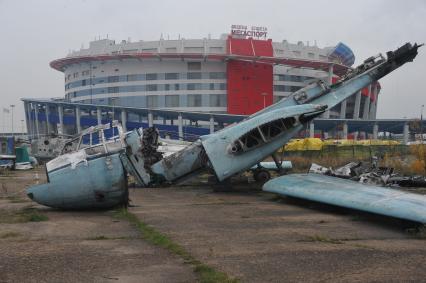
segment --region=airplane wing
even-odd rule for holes
[[[383,187],[366,185],[349,180],[328,176],[316,174],[291,174],[271,180],[264,184],[263,190],[281,195],[288,196],[354,209],[368,212],[422,223],[426,223],[426,196]]]

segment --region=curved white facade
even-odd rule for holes
[[[227,38],[222,39],[170,40],[127,42],[116,43],[112,40],[106,39],[91,42],[89,48],[70,53],[67,57],[53,61],[50,66],[65,73],[65,99],[72,102],[116,105],[149,108],[167,108],[185,111],[227,112],[227,90],[227,62],[234,59],[227,46]],[[304,45],[303,43],[293,44],[282,42],[272,42],[273,57],[266,60],[279,60],[283,58],[292,65],[273,65],[273,98],[274,102],[301,88],[313,80],[322,79],[331,82],[334,69],[325,67],[321,63],[338,66],[342,69],[347,68],[338,57],[332,55],[334,47],[322,48]],[[339,105],[330,111],[330,117],[355,118],[358,110],[358,117],[365,118],[364,110],[370,114],[375,116],[375,108],[369,107],[378,101],[367,101],[369,96],[359,95],[358,101],[355,95],[346,101],[344,107]],[[237,60],[263,60],[252,56],[248,58],[237,58]],[[368,103],[368,108],[362,107]],[[376,88],[375,99],[378,91]]]

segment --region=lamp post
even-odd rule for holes
[[[13,103],[11,106],[10,104],[11,110],[11,115],[12,131],[12,136],[14,139],[14,109],[15,105]]]
[[[420,122],[421,123],[420,127],[421,139],[421,144],[423,144],[423,113],[424,105],[421,105],[421,109]]]
[[[112,136],[114,139],[115,133],[114,129],[113,124],[115,117],[115,103],[116,97],[112,97],[111,99],[112,105],[112,113],[113,111],[112,116]]]
[[[263,108],[266,108],[266,96],[269,94],[265,92],[260,94],[263,96]]]
[[[21,122],[21,132],[23,135],[24,131],[24,120],[20,120]]]

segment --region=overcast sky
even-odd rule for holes
[[[78,50],[82,46],[87,47],[89,42],[98,36],[104,37],[108,34],[109,38],[119,41],[130,38],[134,41],[142,40],[158,40],[162,33],[165,38],[176,39],[180,36],[186,38],[203,38],[211,34],[212,38],[217,38],[223,33],[228,33],[232,24],[254,25],[267,27],[269,32],[268,36],[275,41],[287,40],[293,43],[300,41],[312,43],[316,41],[319,47],[332,46],[341,41],[351,47],[356,55],[356,65],[369,56],[396,48],[408,41],[422,43],[426,43],[426,1],[422,0],[393,1],[387,0],[341,1],[311,0],[313,1],[225,0],[206,1],[198,0],[112,1],[56,0],[0,0],[0,122],[0,131],[4,130],[3,108],[15,103],[15,130],[21,130],[21,121],[24,117],[22,97],[40,98],[64,96],[64,81],[63,74],[49,67],[49,62],[66,56],[71,49]],[[414,62],[406,65],[381,80],[382,90],[379,100],[378,118],[419,117],[421,104],[426,104],[426,47],[424,47]],[[10,115],[6,115],[6,130],[10,130]]]

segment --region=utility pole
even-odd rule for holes
[[[24,129],[24,120],[20,120],[21,122],[21,133],[23,134],[25,130]]]
[[[420,119],[421,125],[420,125],[421,141],[422,146],[423,144],[423,113],[424,105],[421,105],[421,112]]]
[[[116,97],[112,97],[111,99],[112,103],[112,113],[113,111],[112,116],[112,137],[116,136],[115,135],[115,133],[114,129],[113,124],[115,117],[115,103]]]
[[[12,113],[11,111],[11,115],[12,129],[12,136],[14,139],[14,109],[15,105],[13,104],[11,105],[10,105]]]

